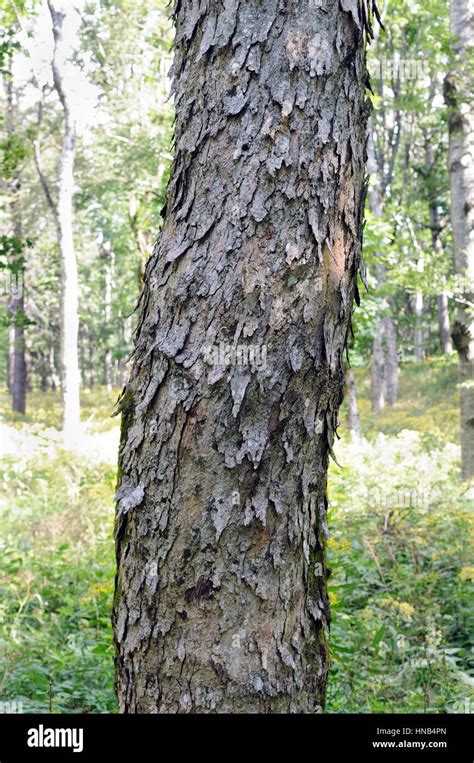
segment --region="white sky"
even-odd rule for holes
[[[37,5],[37,14],[24,20],[24,30],[20,36],[20,43],[29,53],[29,57],[21,51],[14,58],[13,69],[14,79],[23,89],[22,105],[26,108],[35,105],[39,96],[38,89],[31,84],[33,70],[40,87],[46,84],[52,85],[51,63],[54,44],[53,40],[51,18],[46,2]],[[67,83],[77,120],[77,131],[83,134],[88,125],[100,122],[98,103],[99,89],[88,81],[86,73],[71,63],[67,75]],[[81,21],[81,12],[85,4],[85,0],[62,0],[67,12],[63,25],[63,34],[72,55],[78,48],[78,32]]]

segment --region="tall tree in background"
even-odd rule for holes
[[[435,159],[430,135],[425,134],[424,139],[425,175],[428,199],[430,229],[433,255],[440,259],[446,256],[443,245],[441,236],[442,228],[439,210],[439,202],[435,179]],[[437,295],[437,303],[438,321],[441,349],[443,353],[448,353],[452,352],[452,347],[448,299],[447,294],[444,292]]]
[[[376,324],[372,352],[371,375],[371,396],[372,410],[378,411],[384,408],[386,401],[390,406],[398,401],[398,374],[397,329],[393,317],[393,307],[389,298],[383,297],[380,313]],[[393,173],[400,140],[400,111],[398,111],[393,127],[388,132],[388,140],[386,136],[387,129],[383,121],[381,132],[379,151],[376,153],[372,134],[369,139],[369,158],[368,169],[374,176],[368,195],[370,209],[376,221],[381,217],[383,210],[383,200],[393,179]],[[383,290],[387,280],[386,270],[382,262],[376,261],[374,266],[376,287],[379,291]],[[380,77],[379,84],[383,96],[383,79]]]
[[[52,63],[53,83],[61,104],[63,115],[63,143],[58,165],[58,198],[55,210],[58,232],[58,238],[61,260],[61,380],[63,431],[65,446],[72,446],[77,439],[80,423],[80,379],[78,349],[79,316],[78,311],[78,278],[76,257],[74,248],[73,229],[74,164],[76,141],[76,131],[75,118],[69,90],[70,86],[69,77],[68,60],[72,53],[71,48],[64,36],[64,23],[70,5],[66,2],[47,2],[51,15],[54,40],[54,54]]]
[[[21,414],[25,414],[27,373],[25,356],[24,293],[24,276],[23,255],[24,249],[22,215],[20,198],[21,186],[21,173],[20,169],[22,150],[22,145],[16,135],[14,92],[11,69],[4,72],[4,82],[6,97],[6,127],[7,141],[3,148],[8,157],[4,164],[8,166],[5,183],[9,199],[11,235],[9,239],[9,247],[11,254],[11,286],[8,311],[9,315],[8,380],[8,384],[12,399],[12,410]]]
[[[349,367],[346,371],[346,393],[345,393],[347,409],[347,427],[352,436],[356,437],[360,437],[361,434],[360,419],[357,394],[356,381],[353,369]]]
[[[450,0],[450,26],[452,38],[453,66],[445,81],[445,96],[449,111],[449,164],[451,191],[451,217],[454,243],[456,272],[461,281],[461,292],[458,296],[458,309],[453,328],[453,341],[459,357],[461,392],[461,428],[462,474],[465,479],[474,478],[474,110],[472,101],[474,84],[473,68],[474,36],[474,0]]]
[[[176,116],[176,153],[161,236],[147,267],[131,377],[121,399],[122,426],[116,531],[118,568],[114,612],[118,698],[122,712],[318,712],[324,704],[328,665],[327,632],[329,613],[326,585],[326,474],[343,388],[342,354],[349,327],[361,244],[367,112],[364,49],[365,6],[356,2],[332,3],[323,9],[308,0],[295,3],[271,0],[201,4],[199,12],[190,0],[177,3],[174,81]],[[249,347],[267,362],[246,362],[241,350]],[[215,350],[223,347],[228,356],[216,361]],[[231,362],[239,347],[241,362]]]

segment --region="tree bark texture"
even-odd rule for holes
[[[122,428],[116,524],[118,565],[114,611],[117,695],[123,712],[319,712],[324,705],[328,663],[327,631],[329,622],[325,552],[327,532],[326,474],[343,388],[342,352],[346,344],[360,258],[368,104],[365,97],[364,23],[358,2],[322,2],[178,0],[175,8],[176,26],[174,85],[176,112],[176,151],[162,233],[146,268],[131,376],[120,401]],[[209,349],[243,347],[255,350],[253,361],[246,362],[244,353],[218,363]]]
[[[450,25],[454,58],[453,70],[445,79],[445,95],[449,110],[449,165],[451,192],[451,218],[454,243],[456,272],[463,280],[462,292],[458,297],[458,309],[452,332],[453,340],[459,359],[461,398],[461,434],[462,474],[464,479],[474,478],[474,110],[472,98],[474,83],[472,75],[472,66],[466,66],[466,61],[472,61],[474,33],[474,0],[450,0]]]

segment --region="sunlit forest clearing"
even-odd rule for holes
[[[400,402],[376,414],[370,413],[369,380],[366,371],[356,368],[363,437],[356,441],[347,434],[345,409],[336,454],[340,466],[330,465],[329,563],[332,569],[330,588],[333,617],[330,646],[332,667],[327,710],[332,712],[464,712],[472,699],[469,605],[474,569],[472,565],[472,511],[459,476],[458,396],[455,359],[446,357],[402,366]],[[2,478],[0,580],[1,595],[0,694],[24,703],[24,711],[79,712],[117,711],[113,691],[113,657],[110,620],[114,575],[113,521],[118,419],[112,417],[117,393],[101,388],[82,392],[85,437],[78,453],[65,453],[59,444],[60,398],[52,393],[32,393],[28,400],[28,416],[11,414],[6,393],[1,396],[1,432],[8,428],[15,452],[1,453],[0,474]]]

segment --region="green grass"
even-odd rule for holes
[[[374,416],[370,411],[368,374],[356,369],[364,438],[359,444],[343,434],[336,453],[342,468],[330,465],[330,525],[329,560],[333,571],[330,581],[333,616],[330,642],[332,663],[328,697],[329,712],[434,712],[463,710],[472,692],[469,605],[473,572],[469,542],[473,528],[465,487],[459,480],[457,367],[452,363],[434,360],[404,366],[401,376],[401,400],[397,405]],[[75,712],[117,711],[113,691],[113,661],[110,620],[114,576],[113,517],[115,466],[65,454],[52,440],[54,444],[0,458],[1,501],[0,510],[0,700],[22,702],[24,711]],[[20,435],[43,434],[60,424],[59,395],[29,394],[27,417],[12,416],[6,393],[0,398],[0,422],[14,427]],[[98,436],[120,423],[110,417],[118,393],[96,390],[83,394],[83,421],[91,417],[89,431]]]
[[[3,389],[0,393],[0,420],[11,426],[20,428],[26,425],[35,431],[39,431],[51,428],[59,429],[61,425],[61,401],[59,393],[50,391],[43,393],[36,390],[28,394],[27,411],[25,416],[11,412],[11,400],[7,391]],[[106,431],[117,426],[117,420],[113,415],[116,402],[120,392],[118,388],[110,392],[103,388],[81,390],[81,421],[93,427],[95,431]]]
[[[333,616],[331,639],[332,666],[328,696],[329,712],[463,712],[474,705],[472,643],[473,624],[472,617],[472,544],[473,530],[472,503],[467,496],[467,486],[459,480],[459,415],[456,365],[433,359],[422,364],[404,365],[400,382],[400,403],[374,415],[370,410],[370,380],[363,370],[356,371],[364,441],[356,443],[344,433],[336,453],[342,468],[331,464],[329,485],[330,519],[329,563],[333,571],[329,586]]]
[[[453,360],[448,364],[444,358],[433,358],[420,364],[410,363],[403,366],[400,376],[399,402],[393,406],[388,406],[382,411],[375,414],[371,412],[370,399],[370,375],[363,369],[355,369],[363,434],[370,438],[381,432],[392,435],[397,434],[404,429],[417,431],[435,446],[441,442],[459,442],[459,396],[457,363]]]
[[[102,712],[115,710],[110,615],[113,591],[114,563],[112,536],[115,468],[102,464],[94,464],[65,453],[58,448],[53,456],[38,451],[24,459],[20,456],[0,459],[0,479],[2,483],[0,516],[0,700],[22,702],[24,712]],[[34,415],[38,424],[38,408]],[[46,417],[49,426],[52,419]]]

